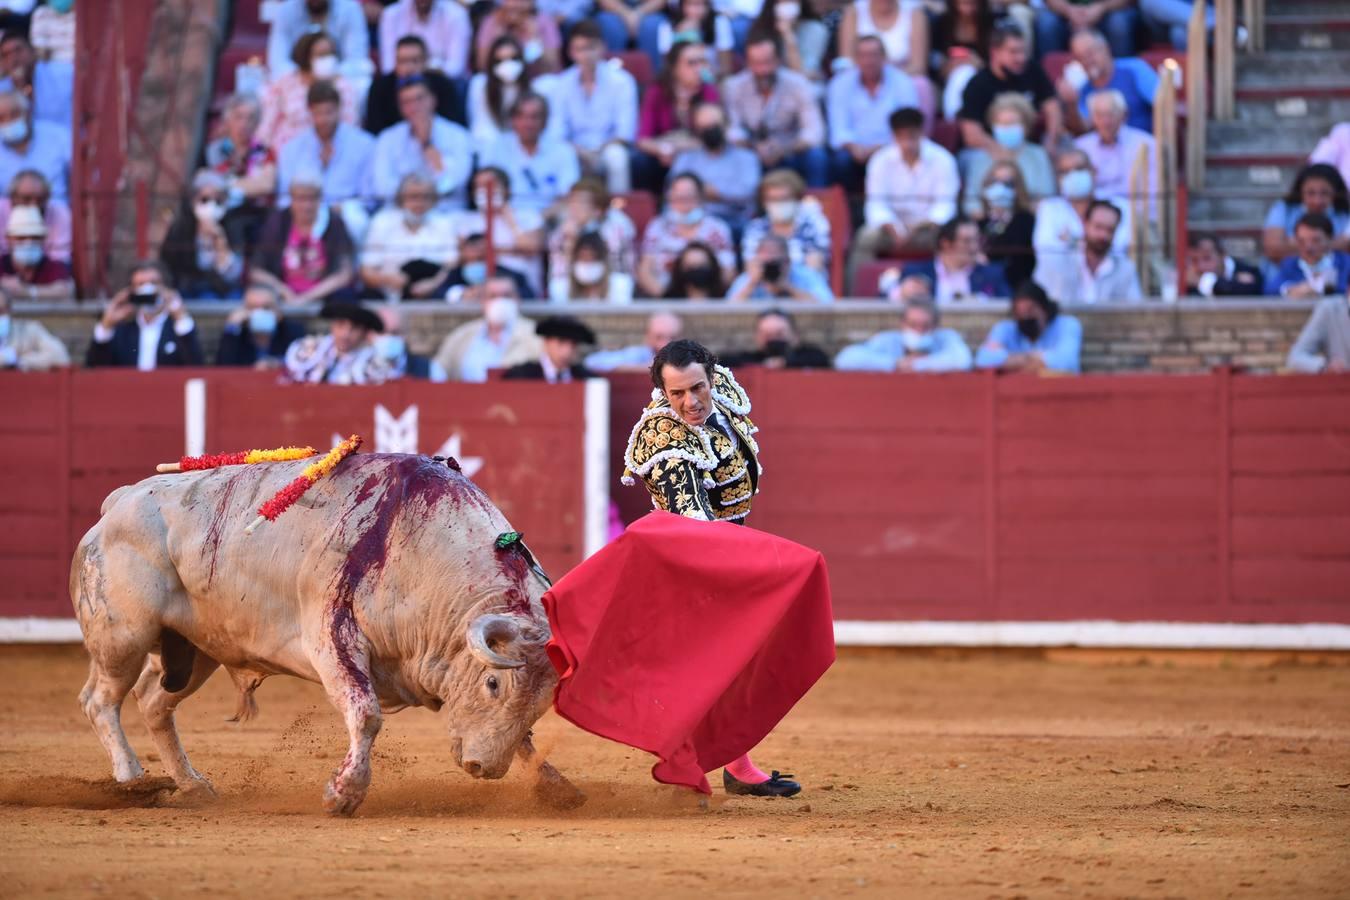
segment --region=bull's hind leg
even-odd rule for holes
[[[112,766],[114,778],[119,782],[132,781],[144,775],[144,771],[127,739],[120,720],[121,704],[137,680],[147,651],[141,651],[110,660],[94,656],[91,662],[89,677],[80,695],[80,701],[86,715],[109,756]]]
[[[181,791],[189,795],[214,796],[215,792],[208,780],[192,767],[185,752],[176,728],[174,715],[176,707],[204,684],[219,666],[217,661],[197,650],[184,684],[176,692],[166,689],[163,663],[152,655],[146,665],[134,689],[142,716],[167,770]]]
[[[325,616],[323,637],[310,658],[331,701],[342,714],[349,736],[349,750],[325,790],[324,805],[327,811],[336,815],[352,815],[366,796],[371,778],[370,752],[382,724],[381,708],[371,682],[369,659],[364,639],[351,616],[330,610]]]

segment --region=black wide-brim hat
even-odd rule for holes
[[[325,304],[320,314],[321,318],[332,320],[345,320],[376,333],[383,333],[385,329],[382,319],[374,312],[359,303],[347,301],[335,301]]]
[[[572,341],[578,344],[596,344],[596,335],[589,327],[576,318],[563,316],[551,316],[540,321],[536,327],[536,334],[540,337],[548,337]]]

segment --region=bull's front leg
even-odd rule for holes
[[[382,724],[381,709],[372,684],[366,642],[348,608],[339,607],[326,613],[322,638],[311,657],[330,700],[343,716],[349,736],[349,750],[324,791],[324,807],[330,814],[351,816],[366,797],[371,778],[370,750]]]
[[[544,758],[538,754],[533,744],[531,734],[527,734],[517,751],[517,757],[533,775],[535,779],[534,791],[539,800],[549,806],[558,809],[571,809],[579,807],[586,802],[586,795],[574,785]]]

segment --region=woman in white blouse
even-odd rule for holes
[[[928,20],[924,5],[916,0],[854,0],[853,4],[845,9],[839,28],[839,56],[853,59],[858,38],[876,35],[885,47],[888,62],[917,78],[926,77],[930,47]]]
[[[563,303],[573,301],[602,301],[618,304],[631,303],[635,284],[631,276],[610,269],[609,249],[603,237],[598,232],[589,232],[580,236],[574,244],[569,268],[562,272],[551,273],[549,284],[549,298],[552,303]]]

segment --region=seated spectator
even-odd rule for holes
[[[556,72],[560,69],[561,34],[556,21],[550,16],[538,14],[533,0],[500,0],[499,5],[478,22],[475,43],[475,66],[478,71],[486,71],[489,58],[489,50],[500,36],[508,35],[516,40],[523,52],[523,61],[532,75]]]
[[[687,172],[698,176],[703,183],[708,212],[726,222],[734,232],[743,228],[753,214],[761,170],[758,157],[748,149],[730,144],[727,138],[725,112],[718,104],[701,102],[695,103],[691,118],[695,134],[701,145],[698,149],[682,151],[675,159],[670,169],[671,177]]]
[[[1312,314],[1289,351],[1286,366],[1294,371],[1308,373],[1328,372],[1335,373],[1350,372],[1350,304],[1345,296],[1330,296],[1320,300],[1314,308]]]
[[[637,153],[634,159],[633,181],[638,188],[659,191],[676,156],[683,152],[696,150],[701,146],[692,118],[693,108],[700,103],[721,103],[717,86],[705,77],[709,73],[707,48],[703,44],[677,41],[667,55],[657,81],[647,87],[643,95],[638,128]]]
[[[888,127],[889,117],[898,109],[919,107],[919,98],[911,76],[886,63],[883,46],[879,37],[870,36],[858,40],[854,56],[854,66],[842,70],[829,81],[825,106],[828,119],[834,178],[851,193],[861,188],[867,164],[875,152],[890,144],[893,135]]]
[[[1036,282],[1048,291],[1076,303],[1087,304],[1143,300],[1135,264],[1128,255],[1115,249],[1113,243],[1122,220],[1121,210],[1109,201],[1098,199],[1090,203],[1084,221],[1081,247],[1048,257],[1039,253],[1035,276]]]
[[[665,0],[596,0],[594,18],[602,33],[607,48],[613,52],[623,52],[631,43],[655,60],[659,57],[658,43],[660,26],[664,20],[662,13],[667,7]]]
[[[1063,112],[1053,86],[1040,65],[1030,60],[1025,38],[1019,26],[1008,19],[996,24],[990,36],[990,64],[972,77],[964,92],[958,119],[963,143],[968,150],[983,150],[1000,159],[1011,157],[1011,152],[1000,147],[987,127],[989,108],[998,96],[1011,92],[1027,97],[1044,119],[1045,128],[1041,144],[1053,152],[1058,146],[1063,129]]]
[[[0,92],[13,90],[23,94],[30,100],[35,120],[48,122],[69,130],[72,119],[74,70],[73,62],[56,60],[44,61],[39,59],[32,46],[20,32],[10,31],[0,38],[0,70],[4,76],[0,81]]]
[[[835,299],[827,281],[819,272],[801,263],[793,263],[789,257],[786,241],[774,234],[767,234],[760,242],[754,256],[746,260],[746,270],[731,283],[727,293],[727,300],[734,302],[770,300],[790,300],[807,303],[832,303]]]
[[[297,42],[292,55],[297,67],[283,76],[270,81],[263,95],[261,120],[256,133],[257,141],[278,151],[311,124],[308,99],[311,86],[320,81],[328,81],[336,87],[340,98],[340,119],[349,124],[356,125],[358,102],[354,88],[348,79],[339,74],[335,42],[324,32],[305,33]]]
[[[1266,281],[1265,293],[1295,299],[1310,299],[1330,294],[1345,294],[1350,280],[1350,254],[1331,248],[1334,235],[1331,219],[1321,213],[1305,213],[1296,224],[1295,238],[1298,254],[1287,257]]]
[[[1165,42],[1180,50],[1185,50],[1188,44],[1189,24],[1192,16],[1193,0],[1139,0],[1140,13],[1145,24]],[[1215,12],[1213,3],[1206,0],[1205,19],[1206,33],[1211,36],[1215,25]],[[1236,36],[1237,45],[1246,45],[1246,27],[1238,26]]]
[[[467,77],[469,50],[472,39],[472,28],[466,8],[454,0],[398,0],[381,10],[378,29],[381,71],[390,72],[398,67],[398,49],[404,39],[414,37],[421,41],[427,55],[429,67],[452,78]]]
[[[271,288],[261,285],[252,285],[244,292],[242,303],[226,318],[215,361],[217,366],[248,367],[263,370],[277,369],[282,365],[288,348],[292,343],[305,337],[305,327],[300,321],[282,315],[277,295]]]
[[[991,167],[983,180],[980,199],[981,207],[974,217],[980,229],[983,252],[990,262],[1003,267],[1006,282],[1010,285],[1020,284],[1032,277],[1036,263],[1036,254],[1033,241],[1036,224],[1036,217],[1018,167],[1010,162],[998,162]]]
[[[1320,163],[1329,165],[1337,169],[1344,181],[1350,180],[1350,122],[1345,122],[1334,126],[1328,135],[1320,140],[1309,157],[1309,163]]]
[[[865,223],[854,242],[849,276],[864,261],[891,254],[905,248],[927,249],[933,246],[939,225],[955,216],[959,179],[956,161],[946,150],[923,136],[923,115],[915,108],[905,108],[892,113],[889,121],[895,141],[873,154],[868,163],[864,212]]]
[[[404,176],[395,195],[394,204],[378,213],[373,219],[361,251],[360,275],[369,297],[395,302],[401,299],[428,299],[439,295],[457,260],[457,242],[452,222],[434,209],[437,196],[435,181],[424,173],[415,172]]]
[[[850,59],[854,57],[859,39],[871,36],[877,36],[884,46],[886,58],[889,63],[917,78],[926,79],[930,48],[928,16],[923,3],[912,0],[855,0],[844,9],[839,26],[839,56]]]
[[[1049,155],[1043,147],[1029,140],[1035,121],[1035,112],[1025,98],[1017,94],[1000,95],[990,106],[988,113],[990,127],[999,150],[995,153],[982,149],[971,150],[961,156],[966,189],[963,199],[963,208],[969,211],[978,205],[979,199],[975,192],[983,182],[988,170],[997,162],[1009,161],[1015,163],[1020,171],[1027,191],[1035,202],[1055,193],[1055,176],[1054,167]]]
[[[1145,149],[1148,159],[1147,177],[1142,187],[1147,193],[1150,208],[1156,208],[1156,149],[1154,140],[1150,134],[1125,124],[1125,107],[1123,95],[1114,89],[1094,93],[1088,103],[1093,130],[1075,139],[1075,145],[1087,155],[1093,167],[1096,190],[1099,196],[1128,201],[1137,191],[1131,190],[1131,176],[1141,148]]]
[[[289,207],[275,210],[266,223],[250,266],[250,283],[271,287],[286,305],[348,300],[355,296],[351,283],[354,272],[354,246],[340,216],[331,215],[329,209],[321,203],[321,177],[315,172],[299,172],[291,178]]]
[[[47,235],[44,246],[48,258],[67,263],[71,261],[72,227],[72,214],[67,202],[52,198],[50,184],[42,173],[34,169],[19,170],[9,184],[7,196],[0,197],[0,221],[7,222],[12,208],[19,206],[30,206],[38,209],[47,227]],[[0,233],[0,256],[8,251],[8,243]]]
[[[603,237],[595,232],[587,232],[574,242],[570,266],[558,275],[551,276],[549,285],[551,301],[557,303],[576,301],[604,301],[615,304],[626,304],[632,301],[634,285],[631,275],[610,270],[609,249]]]
[[[296,172],[321,172],[323,182],[322,199],[326,206],[341,208],[349,232],[363,232],[368,222],[364,201],[371,196],[370,173],[377,141],[357,126],[340,120],[340,97],[332,82],[316,81],[309,89],[307,99],[311,123],[281,149],[278,167],[278,188],[283,206]]]
[[[1124,118],[1129,127],[1151,134],[1153,129],[1153,102],[1158,86],[1158,74],[1145,60],[1133,57],[1115,59],[1105,39],[1100,32],[1091,29],[1077,32],[1071,40],[1073,59],[1056,85],[1057,92],[1063,104],[1067,129],[1074,134],[1082,134],[1092,128],[1088,102],[1099,93],[1116,90],[1121,96]]]
[[[1135,31],[1138,26],[1139,16],[1133,0],[1044,0],[1044,7],[1036,11],[1035,26],[1035,41],[1038,54],[1065,51],[1070,45],[1070,34],[1077,35],[1089,30],[1102,42],[1102,52],[1118,58],[1133,57],[1136,51]]]
[[[372,80],[366,99],[363,127],[369,133],[377,135],[403,120],[397,99],[398,86],[407,79],[421,76],[435,99],[435,112],[437,116],[462,125],[468,121],[456,81],[440,70],[429,67],[427,44],[417,35],[405,35],[396,42],[393,68]],[[459,6],[452,0],[439,0],[454,8]],[[467,76],[467,72],[461,71],[454,77],[461,79]]]
[[[917,297],[906,302],[900,316],[900,329],[880,332],[864,342],[844,347],[835,357],[834,367],[841,371],[903,372],[927,372],[968,371],[972,365],[972,354],[960,334],[949,328],[940,328],[940,311],[930,298]]]
[[[763,168],[770,169],[783,165],[793,168],[813,187],[827,186],[829,177],[829,155],[825,146],[825,125],[815,90],[808,78],[782,66],[779,42],[774,34],[752,34],[746,44],[746,69],[725,81],[726,102],[730,123],[729,136],[733,141],[748,147],[756,153]]]
[[[746,366],[758,366],[770,369],[830,369],[831,359],[819,346],[801,343],[795,320],[790,313],[775,307],[759,312],[756,318],[753,350],[723,355],[723,364],[736,369]]]
[[[267,45],[267,66],[270,79],[274,81],[294,72],[301,65],[292,52],[298,41],[309,34],[324,33],[334,36],[331,53],[344,62],[368,59],[370,55],[368,27],[358,0],[283,0],[275,5]]]
[[[434,359],[453,381],[485,382],[491,369],[509,368],[518,364],[537,360],[542,348],[534,322],[519,315],[519,299],[513,280],[494,276],[480,286],[469,299],[480,300],[483,305],[483,317],[458,325],[443,341]]]
[[[641,297],[659,297],[665,292],[675,258],[686,245],[692,242],[701,242],[714,250],[724,283],[735,275],[735,251],[730,229],[723,221],[705,212],[702,181],[693,174],[685,173],[672,178],[666,192],[666,208],[661,216],[648,223],[644,233],[638,267],[637,281]]]
[[[943,118],[955,122],[962,104],[962,95],[967,84],[984,65],[989,57],[989,43],[995,20],[990,0],[952,0],[945,11],[935,20],[932,30],[931,72],[937,84],[943,85],[942,106]]]
[[[551,384],[568,383],[595,377],[579,360],[581,346],[595,343],[596,339],[593,331],[579,320],[569,316],[551,316],[539,322],[535,330],[542,344],[538,359],[517,364],[506,369],[503,375],[503,380],[541,380]]]
[[[576,153],[570,145],[561,141],[541,141],[550,113],[547,101],[535,94],[523,94],[517,100],[511,112],[512,130],[500,136],[491,146],[480,162],[483,166],[496,167],[506,173],[513,188],[515,206],[548,217],[556,214],[556,207],[580,176],[580,164]]]
[[[1226,254],[1219,238],[1211,233],[1192,233],[1189,238],[1186,277],[1187,295],[1208,297],[1239,296],[1260,296],[1263,292],[1264,283],[1259,269]]]
[[[29,101],[21,92],[0,92],[0,184],[9,185],[20,171],[35,170],[42,174],[51,187],[52,197],[63,201],[67,200],[72,146],[71,134],[67,129],[48,121],[33,119]]]
[[[823,65],[830,43],[832,27],[821,20],[820,12],[824,12],[837,22],[834,0],[818,0],[822,9],[816,9],[811,0],[765,0],[757,4],[758,10],[745,34],[771,33],[776,35],[781,43],[783,64],[788,68],[814,81],[822,81],[827,74]]]
[[[727,283],[724,279],[723,271],[718,261],[718,254],[706,243],[699,241],[691,241],[676,255],[665,292],[661,297],[668,299],[699,301],[721,301],[725,296]]]
[[[276,155],[273,149],[257,138],[263,107],[252,94],[233,94],[226,100],[221,118],[222,134],[207,146],[205,155],[208,167],[227,178],[230,194],[228,206],[233,209],[242,205],[270,203],[276,189]]]
[[[465,186],[472,169],[472,148],[467,131],[461,126],[436,115],[433,96],[424,80],[413,76],[398,87],[398,103],[403,120],[382,132],[375,143],[370,172],[371,187],[376,197],[385,202],[393,198],[403,178],[414,172],[428,172],[434,179],[434,188],[443,210],[463,208],[465,201]]]
[[[375,338],[373,343],[376,355],[386,361],[392,371],[392,379],[405,377],[437,383],[448,382],[448,376],[435,361],[426,356],[410,352],[403,334],[401,314],[397,306],[384,305],[376,311],[384,325],[384,331]]]
[[[0,287],[12,300],[45,301],[74,300],[74,282],[69,264],[48,258],[45,249],[47,230],[44,220],[36,207],[20,206],[11,209],[6,228],[6,241],[10,249],[0,260]]]
[[[648,372],[656,353],[667,344],[681,337],[683,325],[682,320],[677,315],[666,312],[657,312],[648,316],[642,343],[619,349],[594,351],[585,357],[585,364],[591,371],[599,373],[612,372]]]
[[[636,266],[636,230],[630,218],[622,210],[611,206],[609,196],[602,182],[595,178],[584,177],[573,186],[564,205],[562,221],[548,231],[548,268],[551,278],[558,276],[567,279],[575,243],[583,234],[598,233],[607,245],[607,264],[610,272],[633,276]]]
[[[177,292],[167,287],[164,274],[157,262],[141,260],[132,267],[129,285],[119,290],[105,306],[93,332],[93,339],[87,352],[86,365],[90,367],[135,367],[145,372],[161,367],[199,366],[205,363],[194,321]]]
[[[1037,281],[1045,285],[1041,278],[1041,272],[1064,267],[1071,269],[1078,265],[1078,255],[1082,245],[1087,214],[1097,197],[1094,172],[1090,159],[1080,150],[1075,148],[1061,153],[1055,162],[1059,177],[1060,195],[1043,199],[1036,209],[1036,225],[1033,239],[1037,263]],[[1127,204],[1117,202],[1123,223],[1115,231],[1113,253],[1127,254],[1132,243],[1132,226]],[[1055,291],[1054,295],[1070,300],[1070,295]]]
[[[52,334],[37,319],[14,319],[11,313],[11,304],[6,293],[0,289],[0,370],[42,371],[69,366],[71,362],[70,356],[63,342]]]
[[[604,177],[611,193],[627,193],[631,185],[629,152],[637,134],[638,88],[632,76],[616,61],[602,61],[604,46],[599,29],[593,22],[585,21],[575,27],[568,39],[569,52],[574,64],[559,75],[555,88],[551,114],[558,120],[558,134],[576,150],[583,172]]]
[[[1262,249],[1271,270],[1286,258],[1299,252],[1294,238],[1296,225],[1306,213],[1318,213],[1326,216],[1332,221],[1334,236],[1331,248],[1338,250],[1350,250],[1350,196],[1345,182],[1334,167],[1324,164],[1313,164],[1303,168],[1299,173],[1289,194],[1272,206],[1266,217],[1262,234]],[[0,121],[5,117],[0,110]]]
[[[768,234],[774,234],[786,242],[791,260],[815,270],[825,278],[829,279],[831,242],[830,224],[821,210],[819,202],[813,197],[807,197],[805,184],[797,173],[789,169],[779,169],[765,175],[759,186],[759,206],[763,213],[746,227],[741,244],[742,257],[748,259],[754,256],[761,240]]]
[[[284,364],[287,375],[295,382],[317,384],[354,385],[378,385],[398,376],[387,360],[375,353],[372,337],[383,332],[384,326],[379,316],[356,301],[328,301],[320,312],[320,317],[330,321],[329,334],[306,336],[292,343],[285,353]]]
[[[1076,373],[1080,371],[1082,328],[1076,317],[1061,313],[1059,307],[1038,284],[1026,282],[1013,292],[1009,317],[995,324],[976,354],[975,364],[979,368],[994,368],[1004,372],[1053,372]]]
[[[513,191],[515,180],[500,168],[488,167],[477,170],[473,177],[473,208],[456,213],[452,220],[456,234],[463,240],[470,235],[489,233],[486,212],[490,202],[493,213],[491,238],[497,262],[523,275],[529,283],[529,291],[521,296],[535,297],[542,294],[543,276],[541,265],[546,250],[544,220],[540,212],[516,201]]]
[[[244,262],[240,247],[232,243],[222,222],[226,212],[227,189],[225,179],[211,169],[200,169],[193,178],[190,197],[185,199],[167,231],[161,248],[160,259],[170,278],[189,299],[232,299],[240,297],[243,291]]]
[[[74,0],[49,0],[34,11],[30,26],[30,37],[33,48],[41,60],[52,60],[73,64],[75,56],[76,16],[74,9]]]
[[[994,298],[1008,296],[1010,292],[1001,267],[995,264],[980,264],[980,230],[975,222],[963,216],[956,216],[940,228],[937,240],[937,252],[934,260],[908,263],[901,272],[902,282],[915,277],[926,281],[928,295],[934,298],[939,305],[970,300],[988,301]]]
[[[449,303],[477,302],[489,277],[486,259],[487,255],[487,240],[484,232],[469,233],[461,239],[459,249],[459,264],[450,270],[437,295],[443,294]],[[510,280],[513,286],[513,295],[520,299],[534,299],[536,295],[531,284],[524,274],[502,263],[499,256],[492,278]]]
[[[709,69],[713,75],[727,74],[733,71],[735,40],[729,20],[715,9],[712,0],[675,0],[659,17],[656,35],[656,55],[652,57],[653,70],[658,70],[674,44],[681,41],[700,44],[712,50],[709,56]]]
[[[490,68],[474,75],[469,82],[467,106],[469,127],[480,154],[500,137],[510,131],[510,113],[517,99],[527,93],[537,94],[549,102],[551,108],[557,78],[552,75],[531,76],[524,64],[522,47],[514,38],[504,35],[493,42],[489,52]],[[559,120],[551,116],[545,131],[545,141],[555,139],[559,132]]]

